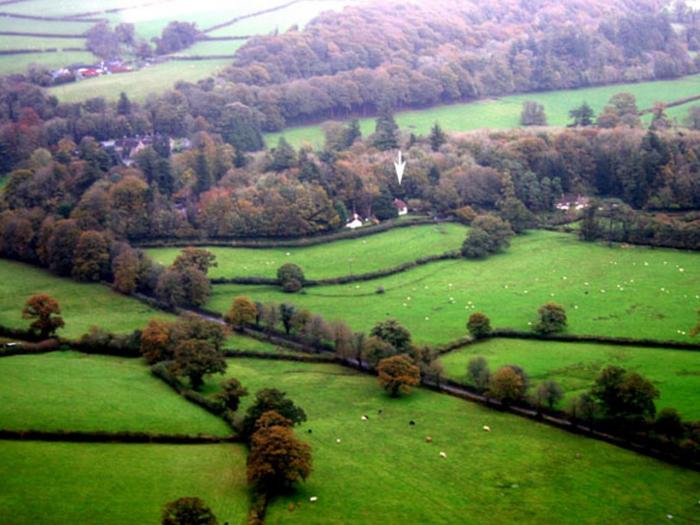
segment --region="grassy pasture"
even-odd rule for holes
[[[47,524],[66,525],[82,524],[89,525],[159,524],[163,505],[185,495],[200,497],[208,503],[222,524],[241,525],[245,523],[249,497],[245,477],[245,449],[239,445],[158,445],[84,444],[0,441],[0,522],[13,525]]]
[[[177,395],[164,383],[150,374],[148,367],[139,359],[127,359],[102,356],[90,356],[74,352],[61,352],[42,355],[11,356],[0,359],[0,374],[3,378],[0,388],[0,428],[41,430],[118,431],[141,431],[165,434],[207,434],[221,436],[231,435],[231,431],[223,421]]]
[[[520,126],[520,117],[523,101],[534,100],[544,105],[549,126],[566,126],[570,121],[568,111],[585,101],[599,114],[612,95],[622,92],[629,92],[635,95],[639,109],[652,107],[655,101],[666,102],[700,94],[700,74],[673,80],[636,83],[508,96],[468,103],[434,107],[430,109],[400,112],[396,114],[396,121],[402,129],[413,133],[427,135],[435,122],[439,122],[443,129],[454,132],[469,131],[482,128],[501,129],[515,128]],[[275,145],[282,134],[291,144],[298,146],[308,143],[314,146],[322,146],[324,139],[320,126],[315,125],[287,129],[279,133],[266,134],[267,143]],[[367,136],[374,131],[375,118],[360,119],[363,135]],[[670,115],[677,116],[675,111],[671,110]],[[687,108],[681,114],[687,113]]]
[[[447,377],[468,383],[466,376],[467,363],[473,356],[482,356],[487,359],[492,370],[508,364],[515,364],[524,368],[530,378],[532,394],[541,381],[552,380],[560,384],[566,395],[561,408],[568,407],[568,401],[575,395],[588,390],[601,370],[608,365],[614,365],[638,372],[652,380],[661,394],[660,399],[656,401],[657,408],[672,407],[678,409],[685,419],[700,419],[700,353],[680,350],[645,348],[576,343],[566,343],[523,340],[493,339],[464,348],[441,357]]]
[[[173,61],[155,65],[130,73],[105,76],[81,82],[72,83],[54,87],[48,89],[49,93],[56,96],[61,102],[78,102],[93,97],[101,96],[108,100],[117,100],[121,92],[126,92],[131,99],[142,103],[148,95],[160,90],[172,87],[179,79],[194,82],[210,76],[230,63],[230,60],[215,60],[189,61]]]
[[[143,326],[153,317],[167,319],[172,317],[167,314],[155,310],[135,300],[119,294],[100,284],[86,284],[54,276],[48,272],[39,268],[11,261],[0,259],[0,324],[11,327],[24,328],[29,327],[29,321],[22,319],[21,311],[26,300],[32,295],[38,293],[47,293],[59,301],[66,327],[58,332],[62,336],[76,338],[89,331],[90,327],[94,325],[116,333],[130,332]]]
[[[467,228],[457,224],[442,224],[405,227],[362,238],[338,241],[328,244],[301,248],[255,249],[209,247],[210,251],[216,255],[218,266],[209,270],[210,277],[228,277],[255,276],[274,278],[279,267],[288,262],[300,265],[309,279],[318,279],[365,273],[395,266],[429,255],[436,255],[452,250],[458,250],[466,236]],[[180,252],[180,248],[158,248],[147,250],[150,256],[162,264],[170,266]]]
[[[179,56],[192,56],[233,55],[244,43],[244,41],[201,41],[194,44],[193,46],[178,53]]]
[[[268,523],[338,524],[365,523],[541,523],[582,524],[612,523],[643,524],[662,522],[668,513],[688,522],[695,520],[700,476],[599,442],[582,438],[446,396],[419,389],[406,398],[391,399],[379,388],[374,379],[337,366],[231,359],[228,374],[239,379],[251,392],[274,385],[306,410],[309,420],[296,431],[313,448],[314,472],[295,494],[274,500],[268,511]],[[300,501],[303,505],[290,513],[288,503]],[[492,433],[482,432],[482,425],[491,425]],[[318,496],[318,503],[308,503],[310,496]],[[428,435],[434,439],[431,445],[424,441]],[[438,452],[445,451],[447,459],[441,459]],[[370,416],[367,422],[360,420],[363,414]],[[250,397],[244,398],[244,408],[250,401]]]
[[[528,330],[539,306],[549,301],[557,301],[567,309],[570,333],[690,341],[687,331],[696,323],[696,311],[700,306],[700,267],[698,254],[669,250],[634,247],[610,247],[579,242],[573,235],[538,231],[515,238],[510,249],[506,252],[482,261],[457,260],[434,263],[389,277],[355,284],[310,288],[303,294],[285,295],[275,287],[224,285],[215,286],[209,307],[218,311],[226,311],[235,295],[247,295],[259,302],[289,302],[323,315],[327,319],[345,319],[354,329],[368,331],[376,322],[395,317],[411,331],[416,341],[426,343],[444,343],[466,334],[465,322],[471,313],[480,310],[490,316],[494,326]],[[381,285],[385,290],[384,295],[374,293]]]
[[[310,21],[324,11],[335,10],[339,11],[346,6],[359,3],[355,0],[310,0],[298,3],[278,11],[267,13],[263,15],[242,20],[232,25],[217,30],[210,33],[211,36],[246,36],[260,34],[268,34],[274,31],[284,32],[295,25],[302,29]],[[275,4],[278,5],[286,3],[282,0]],[[256,6],[255,11],[265,8]]]
[[[40,52],[20,55],[8,55],[0,56],[0,75],[4,75],[24,73],[30,65],[35,64],[55,69],[71,64],[82,63],[93,63],[96,59],[92,53],[79,51],[71,51],[69,52],[60,52],[44,53]]]
[[[16,36],[0,38],[0,50],[25,49],[40,50],[50,48],[57,48],[61,49],[75,47],[85,47],[86,42],[85,39],[69,39],[59,38],[37,37]]]

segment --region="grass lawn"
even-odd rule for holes
[[[245,477],[245,449],[239,445],[158,445],[84,444],[0,441],[0,523],[15,525],[52,524],[59,525],[100,525],[159,524],[163,505],[184,496],[196,496],[205,500],[222,524],[240,525],[245,524],[249,498]]]
[[[298,3],[281,10],[268,13],[263,15],[242,20],[232,25],[211,32],[209,36],[246,36],[260,34],[268,34],[277,30],[281,33],[296,25],[301,28],[321,13],[332,10],[339,11],[346,6],[359,3],[352,0],[311,0]],[[280,5],[287,2],[280,0],[274,5]],[[254,11],[267,7],[263,5]],[[215,25],[221,21],[211,24]]]
[[[200,61],[172,61],[148,67],[131,73],[111,75],[101,77],[54,87],[48,89],[49,94],[56,96],[62,103],[78,102],[89,98],[101,96],[108,100],[117,100],[121,92],[126,92],[131,100],[140,102],[144,101],[149,94],[169,89],[177,82],[181,80],[186,80],[193,83],[213,75],[230,63],[230,60],[204,60]]]
[[[86,43],[86,39],[72,39],[58,38],[36,37],[13,36],[0,37],[0,50],[33,49],[40,50],[50,48],[57,48],[61,49],[75,47],[85,47]]]
[[[309,279],[318,279],[338,277],[344,275],[365,273],[395,266],[429,255],[436,255],[460,248],[466,236],[467,228],[458,224],[447,223],[438,225],[423,225],[400,228],[357,239],[342,240],[326,244],[301,248],[253,249],[209,247],[210,251],[216,255],[218,266],[210,270],[209,277],[227,277],[256,276],[274,278],[279,267],[286,263],[294,263],[300,265]],[[165,265],[170,265],[180,252],[180,248],[158,248],[146,250],[155,260]]]
[[[116,333],[123,333],[142,328],[153,317],[168,319],[173,317],[153,309],[136,300],[117,293],[102,285],[79,283],[67,278],[59,278],[40,268],[0,258],[0,324],[11,327],[27,328],[30,323],[22,318],[21,311],[27,299],[36,293],[46,293],[59,300],[66,325],[58,334],[67,337],[76,338],[88,332],[91,326],[97,326]]]
[[[42,355],[11,356],[0,359],[0,374],[3,378],[0,388],[0,428],[41,430],[118,431],[144,431],[165,434],[206,434],[224,436],[231,434],[231,429],[220,419],[174,393],[166,384],[153,376],[142,360],[86,355],[75,352],[62,352]]]
[[[688,330],[695,325],[700,301],[700,255],[681,251],[630,247],[610,247],[580,242],[574,235],[537,231],[515,238],[508,252],[480,261],[457,260],[434,263],[386,278],[348,285],[309,288],[302,294],[291,295],[280,292],[276,287],[224,285],[215,286],[208,307],[224,312],[236,295],[247,295],[259,302],[290,302],[324,316],[327,320],[345,319],[354,329],[368,331],[376,322],[395,317],[410,330],[418,343],[444,343],[466,334],[465,322],[472,312],[482,311],[491,317],[493,326],[528,330],[539,306],[549,301],[559,302],[566,307],[571,333],[689,341]],[[374,293],[380,285],[386,291],[381,295]]]
[[[523,367],[530,378],[532,394],[540,382],[547,380],[557,381],[565,392],[566,397],[561,406],[567,409],[570,398],[589,389],[603,368],[608,365],[615,365],[639,373],[653,381],[661,395],[656,404],[658,409],[669,407],[677,408],[685,420],[700,420],[700,353],[688,351],[575,343],[546,342],[527,340],[493,339],[464,348],[441,357],[447,377],[467,383],[466,370],[468,361],[475,356],[485,356],[493,372],[502,365],[515,364]]]
[[[573,435],[446,396],[418,389],[408,398],[390,399],[371,378],[337,366],[230,359],[229,375],[237,378],[252,392],[264,387],[277,387],[307,411],[308,421],[296,430],[299,436],[313,447],[314,472],[295,494],[272,501],[266,521],[277,524],[436,523],[524,523],[591,524],[608,523],[645,524],[665,522],[667,513],[687,523],[696,519],[700,474],[667,465],[603,443]],[[302,506],[290,513],[288,503],[301,500]],[[492,433],[482,432],[482,425],[491,425]],[[317,503],[308,503],[311,496],[319,497]],[[425,443],[425,436],[432,436],[433,444]],[[370,421],[362,422],[361,415],[367,414]],[[244,408],[250,402],[251,396],[244,398]],[[438,452],[445,451],[447,459],[441,459]]]
[[[544,105],[549,126],[566,126],[570,121],[568,111],[585,101],[599,114],[612,95],[622,92],[629,92],[635,95],[639,109],[651,108],[656,101],[666,102],[700,94],[700,74],[673,80],[626,84],[508,96],[496,99],[488,99],[469,103],[440,106],[423,110],[399,112],[396,116],[397,122],[402,129],[419,134],[427,135],[435,122],[439,122],[443,129],[454,132],[467,131],[483,128],[506,129],[519,127],[523,101],[534,100]],[[267,145],[275,145],[280,135],[284,135],[289,142],[297,147],[306,143],[318,147],[323,145],[324,137],[319,125],[289,128],[279,133],[266,134]],[[363,135],[367,136],[374,131],[375,118],[360,119]]]
[[[0,75],[4,75],[24,73],[30,65],[35,64],[54,69],[77,63],[95,63],[96,57],[88,52],[72,51],[70,52],[40,53],[42,52],[19,55],[8,55],[0,56]],[[70,84],[76,86],[77,84]]]

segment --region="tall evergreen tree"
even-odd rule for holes
[[[385,104],[380,109],[380,114],[376,121],[376,125],[373,145],[380,150],[385,151],[399,148],[398,139],[398,126],[395,121],[392,110],[389,105]]]
[[[447,137],[437,121],[431,129],[430,137],[429,138],[432,150],[436,152],[440,149],[441,146],[447,142]]]
[[[573,109],[569,112],[569,116],[573,119],[573,123],[569,126],[574,127],[582,126],[583,127],[590,126],[594,123],[595,114],[592,108],[585,102],[580,106]]]
[[[296,166],[297,162],[296,152],[292,146],[288,143],[284,137],[280,137],[277,147],[273,151],[272,156],[272,160],[269,166],[270,169],[278,172],[286,170]]]
[[[117,106],[117,111],[119,115],[126,116],[130,115],[132,110],[132,106],[131,102],[125,92],[121,92],[119,100]]]

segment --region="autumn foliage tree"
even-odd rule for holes
[[[285,393],[273,388],[259,390],[255,395],[255,400],[247,410],[244,418],[241,424],[241,435],[245,438],[250,438],[256,428],[257,423],[263,414],[269,411],[274,411],[291,421],[293,425],[299,424],[307,420],[307,416],[303,409],[295,405],[293,401],[286,397]]]
[[[168,322],[156,319],[151,319],[143,330],[141,336],[141,344],[140,342],[141,353],[149,364],[153,364],[162,361],[171,359],[173,355],[170,336],[171,326]]]
[[[61,309],[57,300],[50,296],[45,294],[38,294],[29,298],[26,303],[22,312],[23,319],[33,320],[29,328],[34,332],[37,333],[43,338],[47,338],[55,334],[56,330],[65,326],[64,319],[60,317]]]
[[[110,255],[109,252],[109,242],[103,233],[95,231],[88,231],[81,233],[75,251],[72,272],[72,276],[76,279],[83,281],[97,281],[106,276],[109,268]]]
[[[227,365],[223,355],[207,341],[199,339],[189,339],[179,343],[175,348],[174,355],[174,361],[171,368],[172,372],[179,376],[184,376],[188,377],[191,387],[195,390],[200,390],[203,385],[203,379],[205,375],[225,372]]]
[[[260,424],[251,438],[251,448],[247,463],[247,474],[248,482],[256,485],[256,489],[269,493],[273,493],[307,479],[312,470],[311,446],[297,439],[289,426],[291,422],[278,413],[266,412],[261,415]]]
[[[505,404],[509,404],[520,401],[524,398],[526,392],[527,386],[526,382],[521,374],[511,366],[504,366],[495,372],[491,377],[488,388],[489,395]]]
[[[381,360],[377,367],[379,384],[393,397],[398,397],[400,393],[409,394],[412,387],[420,383],[420,371],[419,367],[413,364],[412,360],[403,355],[398,355]]]
[[[230,308],[224,317],[225,321],[237,330],[241,330],[246,327],[255,323],[258,313],[258,309],[251,299],[245,296],[239,296],[234,299]]]

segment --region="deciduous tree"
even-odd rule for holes
[[[409,394],[412,386],[419,384],[420,380],[420,369],[413,363],[411,359],[402,355],[398,355],[383,359],[379,362],[377,367],[379,384],[393,397],[398,397],[399,393]]]
[[[29,298],[26,303],[22,312],[23,319],[33,320],[30,326],[31,330],[38,333],[44,339],[49,337],[55,334],[56,330],[65,326],[64,319],[60,317],[61,309],[57,300],[50,296],[45,294],[37,294]]]
[[[230,308],[224,317],[225,321],[237,330],[241,330],[246,327],[254,324],[258,315],[258,309],[251,299],[245,296],[239,296],[234,299]]]
[[[176,375],[189,377],[191,387],[195,390],[200,390],[203,385],[203,379],[205,375],[217,373],[224,373],[227,366],[226,361],[221,353],[212,345],[208,341],[199,339],[188,339],[177,344],[174,353],[174,361],[171,369]]]

